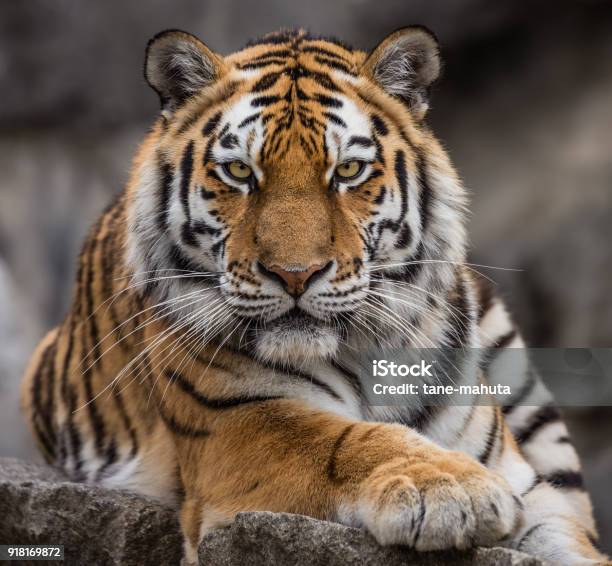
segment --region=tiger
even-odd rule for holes
[[[358,50],[341,41],[294,28],[270,33],[225,57],[192,35],[176,29],[159,33],[147,45],[143,75],[161,101],[161,112],[136,153],[127,186],[103,213],[87,237],[78,260],[74,299],[65,319],[42,340],[29,363],[22,385],[21,405],[44,457],[74,480],[153,496],[176,507],[184,537],[184,564],[197,564],[199,543],[210,530],[229,524],[238,512],[261,510],[302,514],[365,529],[382,545],[404,545],[423,552],[500,545],[563,565],[602,564],[608,559],[597,550],[597,532],[576,451],[554,402],[528,359],[518,370],[516,396],[504,404],[377,406],[367,401],[362,377],[354,368],[355,353],[390,345],[398,349],[439,348],[504,351],[526,347],[504,303],[490,284],[467,263],[468,195],[447,153],[427,124],[430,92],[441,71],[440,46],[433,33],[421,26],[409,26],[389,34],[371,51]],[[485,384],[490,363],[472,367],[473,379]]]

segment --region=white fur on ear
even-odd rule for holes
[[[159,95],[164,113],[171,112],[185,101],[216,81],[223,72],[223,63],[221,57],[212,52],[207,46],[193,35],[177,30],[168,30],[160,33],[150,40],[147,46],[145,61],[145,77],[148,83]]]
[[[389,94],[404,100],[419,118],[423,117],[428,107],[427,97],[429,87],[439,77],[441,66],[438,42],[433,34],[421,26],[411,26],[399,30],[389,35],[373,50],[364,63],[363,70]]]

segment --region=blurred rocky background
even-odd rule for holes
[[[141,78],[145,41],[164,28],[181,28],[196,34],[222,54],[238,48],[249,38],[282,26],[302,26],[318,33],[338,36],[359,47],[371,48],[387,33],[405,24],[421,23],[436,31],[446,60],[444,76],[434,91],[430,121],[449,151],[472,194],[471,240],[473,262],[517,270],[484,269],[507,299],[532,346],[612,347],[612,1],[516,1],[338,0],[286,1],[208,0],[107,0],[101,3],[72,0],[0,1],[0,332],[0,455],[36,458],[17,409],[18,383],[28,355],[45,330],[57,323],[67,307],[79,245],[89,225],[126,180],[131,156],[158,109],[157,98]],[[584,460],[586,481],[594,495],[605,547],[612,552],[612,410],[608,408],[567,410],[574,438]]]

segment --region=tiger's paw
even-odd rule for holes
[[[466,455],[442,450],[440,454],[425,462],[416,463],[400,458],[378,467],[361,485],[356,506],[353,511],[353,520],[365,526],[382,545],[405,544],[420,551],[439,550],[454,548],[465,549],[476,545],[489,546],[511,537],[520,526],[522,519],[522,503],[512,492],[505,480]]]

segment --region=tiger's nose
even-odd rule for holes
[[[324,265],[318,264],[313,264],[305,269],[294,269],[288,270],[279,265],[274,265],[266,266],[259,261],[259,269],[265,275],[280,282],[288,293],[296,297],[304,293],[314,280],[318,278],[331,267],[331,261]]]

